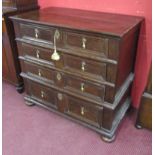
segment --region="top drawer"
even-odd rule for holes
[[[54,35],[56,30],[57,29],[52,27],[48,28],[41,26],[40,27],[38,26],[32,25],[20,24],[21,33],[21,37],[32,39],[37,39],[39,41],[44,41],[53,43],[54,41]],[[59,38],[61,38],[60,36],[57,40],[58,43],[61,39]],[[60,30],[59,33],[61,33]]]
[[[108,40],[107,38],[99,37],[94,36],[83,33],[75,32],[65,32],[65,43],[68,48],[74,48],[74,49],[76,48],[83,51],[92,52],[92,51],[97,54],[101,54],[107,56],[108,54]]]

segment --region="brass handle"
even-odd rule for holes
[[[54,49],[54,51],[52,55],[51,54],[51,59],[56,61],[60,60],[60,56],[56,49]]]
[[[81,65],[81,70],[84,71],[85,71],[85,67],[86,63],[84,62],[82,62]]]
[[[61,93],[58,93],[57,96],[59,100],[62,100],[63,96]]]
[[[60,35],[59,31],[57,29],[54,34],[54,51],[52,55],[51,54],[51,59],[56,61],[60,60],[60,56],[58,52],[57,53],[56,44],[56,40],[59,39]]]
[[[38,72],[38,76],[42,77],[40,76],[43,76],[41,74],[41,70],[39,68]]]
[[[44,91],[41,91],[41,98],[44,98],[45,94]]]
[[[36,56],[39,60],[40,56],[39,53],[40,53],[38,49],[36,52]]]
[[[81,83],[81,91],[83,92],[85,88],[84,87],[84,83]]]
[[[59,73],[57,73],[57,77],[56,75],[58,81],[62,80],[61,79],[61,74]]]
[[[84,115],[85,111],[84,107],[81,107],[81,115]]]
[[[82,48],[85,49],[86,47],[86,42],[87,42],[86,38],[82,38]]]
[[[39,31],[36,27],[35,32],[35,38],[38,38],[39,36]]]

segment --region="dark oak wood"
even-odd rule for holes
[[[13,53],[11,51],[11,47],[9,43],[9,38],[7,34],[6,24],[4,20],[2,22],[3,25],[1,26],[3,27],[2,32],[2,47],[3,45],[2,55],[3,59],[2,64],[3,70],[2,68],[3,72],[3,79],[12,83],[15,84],[19,81],[18,80],[16,77],[16,70],[14,66],[13,55]]]
[[[64,113],[68,113],[67,114],[77,118],[88,123],[92,124],[92,125],[100,127],[101,125],[102,113],[102,109],[104,108],[96,106],[88,104],[88,103],[69,96],[68,98],[67,111]]]
[[[67,70],[72,70],[70,71],[76,70],[80,73],[78,74],[84,74],[86,76],[95,76],[95,78],[97,78],[101,80],[105,80],[106,78],[106,64],[97,62],[96,61],[92,61],[87,59],[83,59],[82,57],[76,57],[69,55],[65,55],[63,56],[64,60],[64,68]],[[82,65],[83,67],[85,69],[82,69]]]
[[[93,83],[89,81],[83,80],[79,78],[72,76],[66,76],[65,89],[67,89],[71,91],[75,91],[73,92],[78,93],[81,95],[82,95],[86,96],[95,100],[97,100],[102,103],[104,100],[104,96],[105,88],[104,86],[96,85]]]
[[[53,107],[55,106],[56,108],[57,101],[56,103],[57,99],[56,97],[57,93],[55,90],[47,88],[47,87],[41,85],[37,85],[39,84],[33,82],[29,82],[28,85],[29,89],[27,90],[30,92],[28,92],[31,97],[32,98],[41,102],[48,106]]]
[[[8,61],[2,61],[2,65],[3,71],[2,69],[3,79],[7,79],[7,78],[9,75],[9,68],[7,62]],[[6,54],[6,52],[3,44],[2,49],[2,59],[8,60],[7,59]]]
[[[36,11],[34,11],[20,15],[19,15],[13,18],[17,20],[22,20],[23,18],[23,21],[31,22],[39,24],[41,23],[47,25],[59,27],[70,28],[86,31],[91,31],[109,35],[116,36],[123,36],[135,26],[139,23],[140,23],[143,18],[141,17],[137,17],[125,15],[113,14],[91,11],[86,11],[74,9],[63,8],[49,7],[51,8],[47,8]]]
[[[21,24],[20,23],[21,35],[23,38],[27,38],[28,37],[30,39],[35,39],[48,41],[53,43],[53,38],[55,29],[54,28],[52,29],[45,28],[43,27],[39,27],[35,25],[36,26],[31,25]]]
[[[136,54],[137,42],[141,23],[143,19],[142,17],[138,17],[123,15],[86,11],[53,7],[31,12],[16,16],[10,17],[13,21],[16,34],[16,40],[18,47],[20,61],[22,68],[21,76],[25,79],[27,97],[25,97],[26,102],[39,105],[86,126],[102,134],[104,140],[109,142],[114,139],[116,131],[130,104],[130,92],[133,79],[134,59]],[[52,59],[54,54],[60,57],[56,60]],[[55,39],[54,40],[55,35],[60,36]]]
[[[66,33],[64,34],[65,38],[64,40],[65,44],[67,47],[75,50],[77,47],[77,50],[83,50],[83,52],[87,50],[89,52],[100,53],[100,54],[103,53],[103,56],[107,57],[108,49],[108,39],[101,37],[93,37],[90,35],[84,33],[80,33],[82,34],[72,31],[67,32],[69,31],[63,33]],[[85,40],[85,47],[84,49],[82,42],[84,38]]]
[[[2,62],[3,66],[2,71],[3,69],[3,80],[7,81],[16,86],[17,91],[20,93],[23,91],[23,80],[21,76],[19,75],[21,71],[20,66],[20,62],[19,64],[18,57],[17,46],[15,41],[15,37],[13,25],[12,21],[8,18],[12,15],[15,15],[20,13],[26,11],[39,8],[37,4],[37,0],[32,0],[28,1],[22,0],[3,0],[2,3],[2,11],[3,35],[2,37],[3,41],[3,45],[2,43],[3,49],[3,57]],[[34,5],[31,5],[32,4]]]
[[[24,0],[2,0],[3,9],[3,13],[6,13],[7,11],[7,14],[9,9],[9,12],[14,12],[15,10],[22,11],[30,9],[34,9],[34,8],[38,7],[38,1],[36,0],[28,0],[30,1]]]

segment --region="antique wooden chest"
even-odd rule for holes
[[[16,34],[16,39],[18,47],[19,57],[22,68],[21,76],[24,78],[26,89],[26,94],[25,99],[27,104],[30,105],[36,104],[55,112],[61,115],[90,128],[101,134],[104,140],[109,142],[114,139],[116,130],[118,126],[125,114],[130,104],[130,90],[133,79],[133,70],[134,62],[137,46],[138,37],[141,23],[144,18],[131,16],[105,13],[86,11],[72,9],[51,7],[36,11],[32,11],[24,14],[12,17]]]

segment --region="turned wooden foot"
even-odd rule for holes
[[[18,92],[19,93],[23,93],[24,89],[24,84],[23,83],[16,86],[17,93]]]
[[[136,124],[135,126],[137,129],[141,129],[144,128],[140,125]]]
[[[36,104],[31,102],[25,101],[25,104],[29,106],[32,106]]]
[[[113,137],[101,136],[101,139],[105,142],[110,143],[114,141],[115,139],[115,135],[111,136]]]

